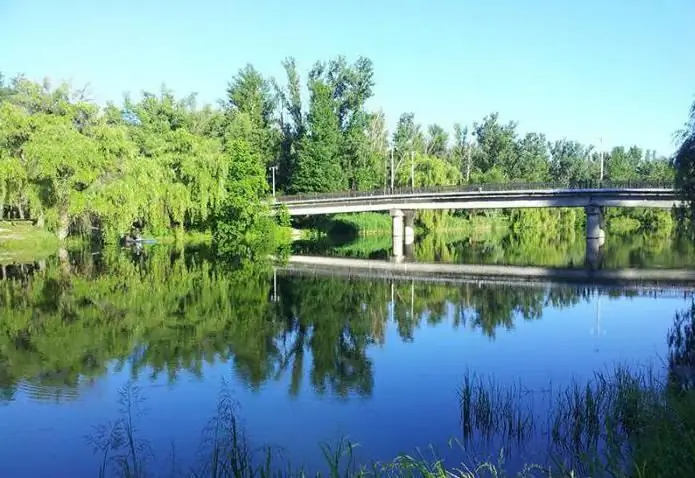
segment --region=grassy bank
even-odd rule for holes
[[[157,236],[153,238],[158,244],[168,245],[175,244],[191,245],[208,244],[212,243],[212,234],[209,232],[196,232],[198,231],[190,232],[187,231],[182,233],[171,235]]]
[[[354,214],[337,214],[330,217],[316,219],[309,227],[311,231],[309,235],[316,238],[325,235],[364,237],[387,235],[391,234],[392,223],[390,215],[386,213],[356,213]],[[465,232],[469,234],[485,234],[497,231],[507,231],[509,226],[507,217],[502,215],[482,216],[472,216],[468,218],[460,216],[444,215],[433,221],[427,231],[423,227],[417,226],[418,234],[429,233],[456,233]]]
[[[36,261],[47,258],[58,250],[60,243],[55,235],[43,229],[38,228],[34,226],[28,221],[2,221],[0,224],[0,263],[22,262],[23,263]]]

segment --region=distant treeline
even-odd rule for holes
[[[402,114],[392,135],[387,131],[384,113],[367,110],[366,103],[373,96],[374,72],[371,60],[362,57],[352,64],[340,57],[327,62],[316,62],[303,82],[293,59],[284,60],[285,81],[266,78],[249,64],[234,76],[218,106],[198,106],[194,94],[178,100],[168,89],[155,94],[145,92],[137,102],[127,97],[122,104],[99,107],[89,100],[88,93],[63,85],[37,84],[22,77],[0,82],[0,218],[30,218],[56,232],[61,239],[71,233],[92,234],[109,240],[136,224],[155,234],[182,230],[213,230],[220,224],[252,223],[258,201],[269,194],[270,166],[276,166],[277,190],[290,193],[383,188],[391,184],[390,164],[394,162],[393,184],[424,186],[507,181],[551,181],[565,183],[598,179],[602,153],[593,147],[564,139],[550,142],[542,133],[518,134],[515,122],[503,123],[495,112],[468,127],[456,123],[451,134],[436,123],[423,128],[411,113]],[[603,154],[605,180],[673,180],[674,172],[669,159],[635,146],[613,148]]]

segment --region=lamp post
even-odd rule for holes
[[[402,157],[394,168],[394,151],[399,149],[397,147],[393,146],[390,151],[390,166],[391,171],[390,178],[391,192],[394,188],[395,178],[395,171],[401,164],[406,157]],[[411,187],[414,187],[414,161],[415,151],[410,151],[411,161]]]
[[[471,151],[473,146],[473,142],[471,141],[470,143],[466,142],[467,157],[466,176],[466,183],[468,184],[470,181],[471,158]]]
[[[411,187],[414,191],[414,183],[415,165],[415,152],[411,150]]]
[[[601,138],[600,136],[599,141],[600,147],[599,145],[600,150],[599,155],[600,153],[600,182],[602,182],[604,177],[604,157],[602,143],[602,136]]]
[[[272,192],[274,199],[276,195],[276,187],[275,172],[278,168],[278,166],[272,166],[268,169],[270,169],[272,173]]]

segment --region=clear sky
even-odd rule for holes
[[[314,61],[344,54],[351,61],[363,54],[374,61],[377,86],[370,107],[383,109],[391,126],[403,111],[413,111],[421,123],[437,122],[450,129],[454,121],[469,124],[496,110],[504,121],[518,120],[520,131],[542,131],[552,139],[566,137],[597,145],[601,136],[604,146],[637,144],[669,155],[673,150],[673,134],[686,120],[688,109],[695,96],[695,0],[355,0],[340,2],[311,0],[0,0],[0,69],[9,76],[22,72],[32,79],[72,80],[77,85],[89,83],[96,101],[121,100],[123,92],[157,91],[162,82],[182,95],[196,91],[203,102],[212,102],[223,96],[227,81],[248,61],[264,73],[282,78],[281,59],[293,55],[304,73]]]

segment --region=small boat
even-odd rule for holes
[[[122,239],[123,244],[128,245],[153,244],[157,243],[155,239],[137,238],[127,236]]]

